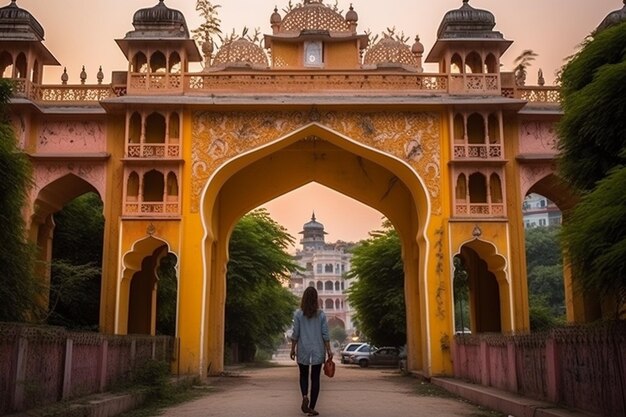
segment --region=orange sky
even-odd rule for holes
[[[122,38],[132,29],[132,16],[136,10],[157,4],[158,0],[18,0],[17,4],[32,13],[43,26],[46,34],[45,44],[62,65],[67,67],[71,83],[78,83],[81,66],[85,65],[88,76],[87,83],[94,83],[98,66],[102,65],[107,83],[112,70],[126,70],[127,62],[113,39]],[[542,67],[547,84],[551,84],[564,59],[575,51],[576,47],[601,21],[608,13],[624,6],[621,0],[470,0],[470,6],[491,11],[496,16],[496,28],[514,43],[502,60],[503,70],[511,70],[514,58],[526,49],[532,49],[539,55],[529,72],[528,84],[536,84],[536,70]],[[313,209],[328,233],[327,242],[339,239],[355,241],[367,237],[367,232],[380,227],[381,214],[317,184],[309,184],[266,205],[275,220],[284,225],[297,239],[303,223],[309,220]],[[435,41],[437,28],[446,11],[461,7],[462,0],[351,0],[359,16],[359,32],[369,30],[374,34],[380,33],[389,27],[395,27],[397,33],[403,32],[412,39],[419,34],[427,54]],[[245,25],[252,29],[259,27],[262,33],[270,33],[269,18],[276,4],[281,12],[289,0],[216,0],[212,3],[221,5],[222,32],[228,34],[234,29],[239,34]],[[195,9],[196,0],[166,0],[166,6],[182,11],[191,30],[201,23]],[[45,83],[60,83],[61,68],[46,68]],[[351,3],[347,0],[339,0],[338,5],[345,12]],[[425,66],[425,72],[434,71],[433,67]],[[0,0],[0,5],[9,4],[9,0]],[[325,1],[334,5],[334,0]]]

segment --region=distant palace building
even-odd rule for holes
[[[290,288],[295,295],[301,296],[306,287],[313,286],[318,290],[320,307],[327,315],[330,329],[337,326],[344,328],[349,335],[355,331],[352,321],[353,312],[347,300],[346,292],[353,281],[345,279],[345,274],[351,269],[351,253],[346,252],[353,244],[344,242],[326,243],[324,227],[322,223],[317,222],[313,212],[311,220],[303,225],[301,244],[303,248],[296,251],[295,259],[304,270],[292,274]]]
[[[544,227],[556,225],[560,225],[562,221],[562,214],[557,205],[549,199],[539,194],[531,193],[525,198],[522,209],[525,228]]]

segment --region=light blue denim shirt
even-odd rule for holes
[[[297,341],[297,363],[305,365],[309,365],[322,364],[325,359],[325,346],[324,342],[330,340],[327,319],[324,312],[320,310],[311,318],[307,318],[300,308],[294,314],[292,340]]]

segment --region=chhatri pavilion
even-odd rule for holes
[[[469,275],[471,332],[521,332],[529,329],[529,319],[522,203],[528,193],[539,193],[553,200],[563,211],[574,204],[576,199],[555,173],[555,124],[561,116],[558,87],[526,86],[522,76],[501,71],[501,58],[512,43],[497,29],[494,15],[465,1],[442,17],[435,44],[427,52],[417,38],[412,44],[390,34],[375,40],[358,30],[359,15],[352,4],[344,15],[323,1],[307,0],[283,13],[268,13],[269,29],[260,42],[233,35],[219,46],[206,41],[199,49],[181,12],[168,7],[163,0],[128,17],[130,31],[115,40],[128,60],[128,68],[113,72],[111,84],[103,84],[104,75],[99,72],[96,83],[68,84],[65,73],[59,85],[42,84],[45,67],[60,64],[44,44],[44,28],[14,0],[0,10],[0,74],[16,82],[11,117],[20,146],[33,162],[35,183],[26,212],[30,240],[40,245],[42,260],[50,260],[55,213],[77,196],[94,191],[103,201],[105,222],[100,311],[100,332],[115,334],[154,334],[158,279],[154,270],[164,256],[175,255],[178,283],[176,368],[185,374],[216,374],[223,370],[225,283],[229,236],[239,218],[259,205],[314,181],[376,209],[390,220],[400,235],[405,273],[408,369],[430,375],[451,374],[454,331],[453,258],[458,255]],[[568,321],[583,322],[602,316],[602,307],[594,298],[577,291],[566,268],[565,281]],[[423,62],[438,65],[438,72],[424,73]],[[190,72],[193,63],[201,63],[202,70]]]

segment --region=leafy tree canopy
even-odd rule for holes
[[[29,188],[32,184],[31,173],[31,167],[27,157],[18,147],[14,132],[8,119],[7,104],[11,95],[12,86],[8,80],[0,80],[0,175],[2,179],[0,183],[0,240],[0,308],[0,321],[21,321],[37,318],[39,310],[36,300],[41,288],[34,275],[35,257],[35,248],[26,241],[26,227],[22,214],[22,210],[26,203]]]
[[[579,189],[585,191],[592,190],[597,182],[606,176],[613,167],[626,163],[626,157],[622,152],[626,147],[626,54],[626,22],[599,33],[594,39],[588,39],[581,50],[564,66],[561,76],[562,86],[561,91],[564,114],[558,128],[560,140],[560,170],[563,177]]]
[[[387,222],[383,231],[372,232],[369,239],[361,242],[353,249],[352,267],[347,277],[355,280],[348,291],[348,300],[356,311],[355,320],[358,324],[359,329],[371,343],[380,346],[388,345],[399,346],[406,344],[406,315],[404,295],[404,274],[399,235]]]
[[[287,250],[294,240],[283,227],[272,220],[266,210],[258,209],[244,216],[234,228],[229,244],[230,260],[228,264],[225,337],[227,345],[239,345],[241,359],[245,361],[252,360],[257,348],[268,350],[274,349],[283,333],[290,324],[298,301],[283,284],[298,267]]]
[[[563,177],[582,193],[582,200],[573,210],[563,228],[563,238],[575,274],[585,290],[597,290],[602,294],[616,297],[618,310],[626,305],[626,280],[625,276],[626,242],[626,199],[624,191],[626,174],[626,22],[599,32],[584,43],[583,47],[562,70],[562,102],[564,115],[559,125],[560,170]]]

